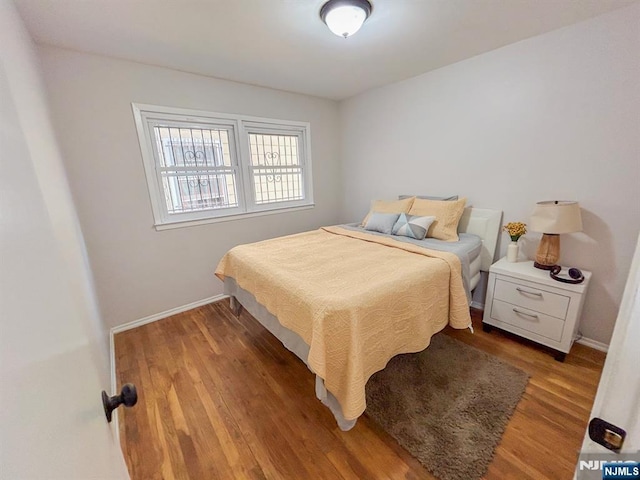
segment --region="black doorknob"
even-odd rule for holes
[[[108,422],[112,422],[112,412],[122,404],[123,404],[127,407],[133,407],[137,402],[137,391],[135,385],[128,383],[122,387],[120,394],[109,397],[106,391],[102,391],[102,398],[105,414]]]

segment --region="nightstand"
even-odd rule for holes
[[[532,261],[510,263],[503,258],[490,267],[485,307],[483,319],[483,330],[490,331],[493,326],[552,348],[556,350],[555,359],[562,362],[570,349],[576,335],[587,288],[592,274],[583,270],[584,280],[581,284],[562,283],[551,278],[548,271],[535,268]]]

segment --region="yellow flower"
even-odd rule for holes
[[[503,230],[507,232],[510,236],[513,241],[518,241],[519,237],[527,233],[526,224],[521,222],[510,222],[503,226]]]

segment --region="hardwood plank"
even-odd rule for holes
[[[132,479],[225,479],[240,478],[263,479],[302,478],[351,479],[433,479],[426,469],[365,414],[350,433],[339,431],[330,412],[315,397],[315,379],[306,366],[246,312],[236,318],[226,300],[195,309],[115,336],[118,383],[134,382],[138,388],[139,402],[135,408],[119,410],[121,443]],[[444,333],[493,355],[529,373],[531,380],[505,432],[486,475],[485,479],[571,479],[604,361],[605,354],[576,344],[564,363],[558,362],[543,348],[496,330],[489,334],[481,330],[481,312],[472,312],[475,333],[447,328]]]
[[[272,478],[285,478],[306,477],[310,475],[303,461],[299,458],[298,445],[293,445],[289,435],[283,435],[283,430],[287,429],[282,408],[271,399],[277,398],[270,382],[265,382],[258,362],[250,358],[252,353],[246,349],[234,358],[227,356],[218,360],[218,365],[206,361],[205,368],[214,381],[215,388],[219,389],[238,424],[248,445],[262,467],[273,474]],[[240,339],[231,335],[224,336],[230,350],[237,350]],[[221,329],[229,326],[221,315],[219,325]],[[234,374],[224,378],[219,375],[220,369]],[[225,381],[233,378],[243,381]],[[266,449],[268,455],[264,455]]]

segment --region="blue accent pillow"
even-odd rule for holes
[[[421,240],[425,238],[429,228],[436,218],[435,216],[416,216],[403,213],[399,217],[392,229],[392,234],[395,235],[405,236],[411,238]]]
[[[364,226],[365,230],[374,231],[386,234],[391,234],[393,227],[401,214],[391,213],[372,212],[369,216],[368,220]]]

